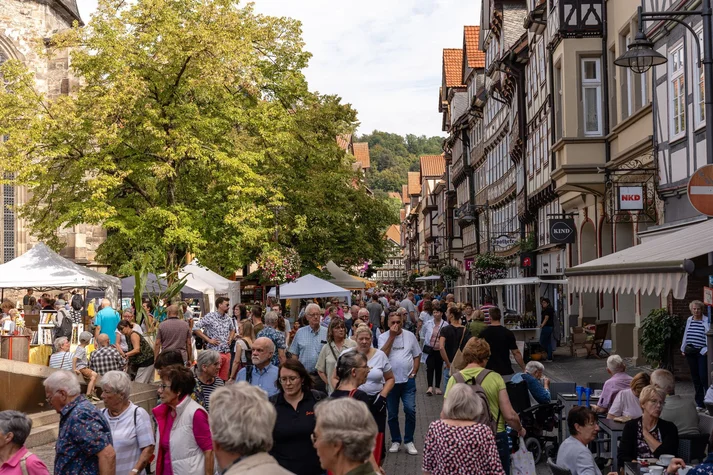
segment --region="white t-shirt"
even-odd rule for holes
[[[421,339],[423,339],[424,338],[426,323],[433,320],[434,318],[432,315],[427,312],[423,311],[419,314],[419,319],[422,323],[420,335]]]
[[[402,333],[396,337],[392,345],[389,357],[389,362],[392,368],[396,384],[407,382],[409,376],[413,370],[413,360],[421,355],[421,350],[416,337],[412,332],[402,330]],[[386,332],[378,338],[379,349],[383,348],[389,338],[390,332]]]
[[[117,417],[112,417],[106,408],[101,410],[102,414],[108,422],[112,435],[114,449],[116,453],[116,474],[127,474],[131,472],[139,458],[143,448],[155,444],[150,416],[144,409],[130,403],[129,407]],[[136,423],[134,423],[134,411],[136,411]],[[146,474],[145,470],[141,470],[140,474]]]
[[[377,349],[372,357],[368,361],[368,366],[371,368],[367,376],[366,382],[358,388],[371,396],[381,392],[385,383],[384,374],[392,370],[388,356],[382,351]]]

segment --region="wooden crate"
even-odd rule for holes
[[[29,362],[30,336],[7,336],[0,336],[0,358],[14,360],[16,361]]]

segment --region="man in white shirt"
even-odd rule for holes
[[[413,456],[419,454],[413,443],[414,438],[416,415],[416,406],[415,402],[416,386],[415,376],[419,370],[421,350],[417,339],[413,333],[403,330],[403,319],[398,313],[392,312],[388,318],[389,331],[383,334],[378,338],[379,348],[388,356],[395,381],[394,387],[387,397],[388,421],[392,442],[389,452],[393,453],[398,452],[402,439],[398,420],[399,402],[403,401],[405,417],[404,439],[403,440],[408,453]]]

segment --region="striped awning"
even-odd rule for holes
[[[708,220],[627,249],[566,269],[571,291],[582,292],[642,293],[666,296],[670,291],[677,300],[685,297],[689,274],[695,270],[692,259],[713,251],[713,220]]]

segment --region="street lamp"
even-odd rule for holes
[[[701,52],[703,57],[705,116],[706,120],[713,120],[713,92],[713,35],[711,29],[711,18],[713,14],[711,7],[711,0],[702,0],[701,10],[685,10],[644,12],[640,5],[637,10],[638,18],[638,31],[634,40],[628,47],[628,51],[613,61],[615,65],[628,68],[638,74],[644,73],[652,67],[666,63],[667,58],[654,50],[653,44],[643,31],[643,22],[648,21],[671,21],[679,24],[688,29],[692,34],[697,47],[699,68],[701,64]],[[698,35],[691,26],[679,17],[701,16],[703,25],[703,45],[701,46]],[[713,127],[705,127],[707,164],[713,163]]]

